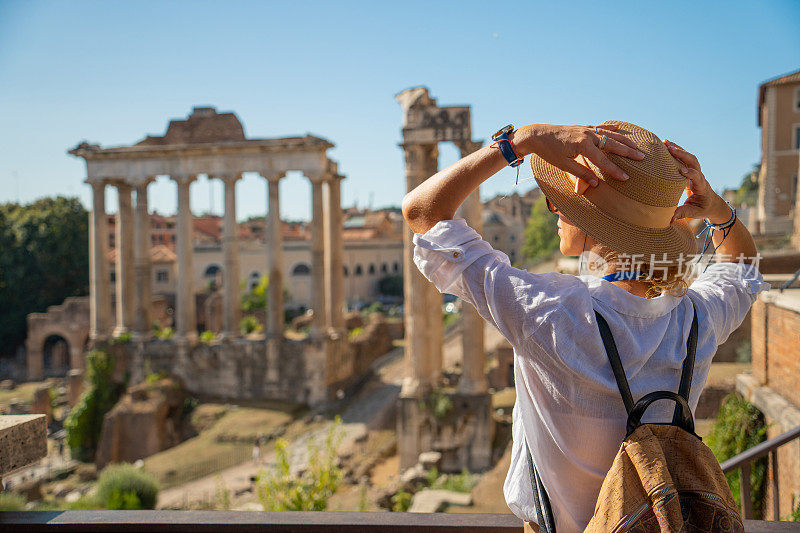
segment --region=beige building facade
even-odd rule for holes
[[[758,207],[755,227],[756,233],[771,235],[788,235],[792,233],[798,194],[798,157],[800,153],[800,70],[769,80],[760,85],[758,96],[758,124],[762,130],[762,161],[759,179]]]

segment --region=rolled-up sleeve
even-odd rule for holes
[[[515,345],[530,337],[541,322],[547,306],[541,305],[563,289],[569,278],[573,278],[573,283],[581,284],[575,278],[554,273],[544,274],[534,274],[512,267],[506,254],[495,249],[462,219],[440,221],[424,235],[414,234],[414,260],[421,273],[436,286],[440,292],[452,294],[475,307],[479,314]]]
[[[717,344],[722,344],[737,327],[743,322],[759,293],[769,289],[770,285],[763,281],[763,277],[756,266],[742,263],[727,263],[723,262],[709,265],[708,269],[695,280],[690,287],[689,292],[693,299],[706,307],[707,316],[713,328]]]

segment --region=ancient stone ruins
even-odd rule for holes
[[[438,395],[437,389],[442,377],[442,296],[435,287],[424,278],[413,263],[412,233],[408,228],[404,237],[404,281],[406,352],[406,374],[402,387],[398,418],[398,444],[402,469],[413,466],[422,452],[435,450],[443,453],[443,469],[453,469],[459,466],[478,472],[490,466],[492,437],[491,398],[487,392],[483,330],[484,322],[471,305],[462,307],[462,371],[457,392],[449,395],[453,408],[444,419],[432,415],[431,403]],[[460,149],[462,157],[480,148],[482,143],[471,140],[470,108],[466,106],[440,107],[423,86],[406,90],[396,96],[404,111],[402,147],[405,153],[407,190],[411,190],[438,171],[438,142],[452,142]],[[458,216],[463,217],[477,231],[482,232],[482,218],[479,191],[475,190],[461,207]]]
[[[241,123],[233,113],[217,113],[215,109],[199,107],[185,120],[171,120],[164,137],[149,136],[135,145],[107,148],[83,142],[69,152],[86,160],[87,180],[94,192],[90,242],[90,337],[95,344],[130,331],[129,362],[134,378],[145,368],[168,371],[182,378],[191,392],[234,398],[276,398],[313,404],[322,402],[353,379],[352,358],[344,335],[340,182],[337,166],[325,153],[334,144],[315,136],[262,139],[246,139]],[[223,337],[218,343],[204,344],[197,341],[195,292],[192,286],[193,251],[189,186],[200,174],[223,181],[225,198],[223,250]],[[314,315],[310,338],[304,341],[290,341],[284,337],[282,263],[278,184],[288,171],[300,171],[310,181],[312,193],[311,290]],[[240,301],[235,185],[244,172],[256,172],[268,181],[267,209],[268,231],[266,255],[270,282],[265,340],[244,339],[239,335]],[[177,258],[176,333],[172,341],[151,338],[151,274],[147,184],[164,175],[177,183]],[[116,324],[110,323],[112,304],[107,257],[105,187],[116,187],[119,199],[118,223],[116,227],[117,273],[115,281]]]
[[[69,366],[77,370],[85,364],[79,353],[86,346],[104,346],[116,355],[119,373],[128,373],[132,384],[141,382],[148,374],[163,371],[178,379],[190,394],[216,398],[280,400],[318,406],[340,396],[364,376],[376,358],[391,349],[391,340],[403,334],[371,322],[364,332],[375,339],[350,341],[344,318],[342,212],[340,204],[340,174],[325,152],[335,145],[316,136],[248,140],[236,115],[197,107],[187,119],[171,121],[164,136],[149,136],[134,145],[108,148],[84,142],[68,152],[87,161],[87,180],[93,190],[93,210],[90,228],[90,296],[30,317],[31,334],[28,365],[31,379],[42,378],[43,341],[80,306],[89,306],[89,324],[76,322],[69,332],[58,330],[70,345]],[[487,382],[482,320],[469,305],[462,309],[461,333],[463,355],[457,388],[447,387],[443,377],[443,340],[442,295],[419,273],[413,263],[411,233],[407,228],[404,235],[405,371],[398,407],[398,443],[402,469],[415,465],[421,452],[436,451],[442,453],[442,471],[483,470],[490,466],[493,428]],[[279,181],[288,171],[300,171],[310,180],[312,193],[311,252],[311,305],[314,312],[309,336],[295,341],[284,334],[283,272],[278,189]],[[196,287],[192,283],[193,262],[192,221],[189,186],[200,175],[223,180],[225,195],[222,282],[222,334],[210,342],[198,339]],[[235,184],[245,172],[254,172],[267,179],[267,236],[264,250],[269,278],[267,325],[264,337],[240,335],[239,247]],[[423,87],[406,90],[397,96],[404,112],[402,149],[405,153],[407,186],[409,190],[437,172],[438,142],[454,142],[465,156],[482,145],[471,139],[469,106],[439,107]],[[152,181],[165,176],[177,185],[175,333],[172,338],[156,338],[150,328],[154,314],[152,293],[151,230],[147,187]],[[105,195],[107,185],[118,189],[119,207],[115,225],[115,291],[111,287]],[[458,213],[481,232],[482,207],[476,190]]]

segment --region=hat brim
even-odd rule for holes
[[[635,225],[609,215],[584,196],[574,193],[574,184],[567,173],[545,161],[536,154],[532,154],[530,162],[534,177],[543,193],[569,221],[583,230],[599,242],[620,253],[632,255],[636,254],[638,259],[649,263],[652,257],[660,263],[677,264],[681,261],[687,261],[698,252],[697,240],[685,221],[676,221],[663,228],[653,228]]]

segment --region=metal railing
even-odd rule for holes
[[[518,518],[510,514],[350,512],[266,512],[244,511],[29,511],[25,512],[0,512],[0,530],[20,532],[82,532],[191,533],[260,532],[281,533],[373,533],[377,531],[384,533],[521,533],[524,526]],[[743,522],[745,533],[764,533],[773,532],[800,533],[800,523],[774,522],[747,520]]]
[[[774,438],[761,443],[721,463],[722,471],[726,474],[737,469],[740,469],[740,485],[741,511],[743,519],[751,519],[753,515],[750,480],[751,474],[751,462],[768,455],[771,469],[771,486],[773,518],[779,521],[779,497],[778,474],[778,462],[777,451],[779,447],[800,437],[800,426],[799,426]]]

